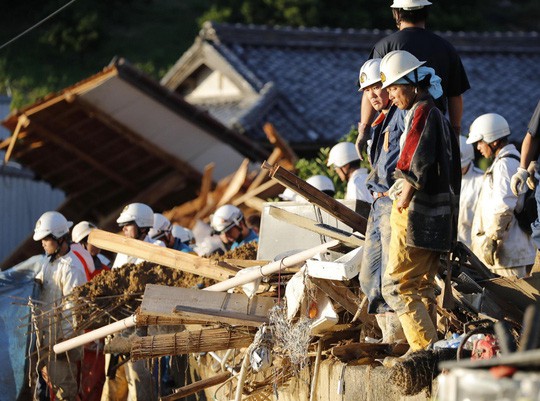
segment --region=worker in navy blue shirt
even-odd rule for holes
[[[252,242],[258,242],[258,235],[251,229],[247,225],[241,210],[235,206],[227,204],[217,209],[211,219],[211,226],[216,234],[219,234],[221,240],[226,246],[230,246],[230,250],[234,249],[242,245]]]
[[[463,108],[463,100],[462,95],[470,86],[463,64],[455,48],[445,39],[426,29],[426,24],[430,2],[426,0],[395,0],[391,6],[393,14],[398,30],[377,42],[372,50],[369,58],[382,58],[391,51],[398,50],[404,50],[416,56],[419,60],[426,61],[425,65],[434,69],[437,76],[441,78],[441,83],[443,95],[440,99],[436,99],[436,105],[444,113],[448,112],[448,119],[457,138],[460,133]],[[357,142],[357,146],[362,146],[369,138],[369,126],[375,114],[368,100],[363,98],[361,108],[361,119],[358,125],[359,136]]]
[[[400,151],[400,138],[403,132],[405,112],[392,105],[387,91],[382,86],[379,67],[381,59],[376,58],[366,61],[361,67],[358,82],[364,97],[368,98],[373,108],[379,113],[372,125],[372,144],[370,148],[369,157],[372,169],[366,180],[366,185],[373,200],[367,224],[366,235],[359,278],[361,288],[368,300],[368,313],[374,314],[382,333],[382,342],[387,343],[393,343],[405,339],[399,320],[397,316],[383,298],[381,284],[387,262],[391,231],[390,226],[390,214],[392,207],[392,201],[388,196],[388,191],[395,181],[393,176]]]

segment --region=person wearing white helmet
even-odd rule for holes
[[[426,28],[426,23],[431,2],[426,0],[396,0],[392,3],[391,8],[398,30],[378,41],[372,50],[369,58],[382,58],[391,51],[398,50],[404,50],[411,53],[421,60],[425,60],[427,66],[433,68],[442,81],[443,96],[436,101],[437,106],[444,112],[448,111],[449,120],[456,136],[460,134],[463,108],[463,93],[470,88],[468,78],[460,58],[454,47],[446,40]],[[369,139],[362,133],[367,133],[374,114],[367,99],[362,97],[361,118],[359,125],[359,142]]]
[[[147,400],[152,401],[156,399],[153,387],[152,376],[144,360],[133,361],[130,359],[126,359],[124,355],[114,354],[106,354],[105,367],[107,373],[103,387],[101,400]],[[154,212],[148,205],[141,203],[132,203],[124,207],[116,222],[122,229],[124,236],[146,242],[154,243],[148,234],[154,224]],[[145,261],[142,259],[119,253],[115,259],[112,269],[119,268],[129,263],[139,264]],[[124,330],[116,335],[128,338],[133,335],[146,335],[146,327],[135,329],[131,328]]]
[[[388,258],[388,254],[390,238],[390,214],[392,206],[392,201],[388,196],[388,192],[394,181],[393,176],[400,149],[399,140],[404,130],[404,111],[400,110],[391,103],[387,91],[382,86],[380,75],[380,58],[367,60],[362,66],[359,73],[359,91],[363,92],[362,96],[368,98],[374,110],[379,113],[371,128],[371,138],[372,144],[368,153],[369,159],[372,169],[367,178],[366,185],[373,199],[367,224],[365,241],[359,277],[360,286],[368,301],[368,313],[374,314],[382,333],[382,342],[391,343],[404,339],[400,324],[397,316],[383,298],[381,285]],[[361,148],[356,150],[361,153]]]
[[[153,211],[148,205],[141,203],[132,203],[124,207],[124,208],[116,221],[126,237],[139,240],[150,243],[153,243],[148,234],[154,223],[154,215]],[[139,264],[145,260],[139,258],[119,253],[116,257],[112,267],[114,269],[129,263]]]
[[[535,190],[535,194],[537,205],[537,210],[540,210],[540,189],[534,174],[530,174],[528,170],[531,163],[535,164],[533,169],[537,174],[537,169],[539,164],[540,154],[540,101],[539,101],[532,115],[528,125],[527,132],[521,146],[521,156],[519,168],[516,173],[512,176],[511,183],[511,189],[516,196],[526,192],[528,186],[531,190]],[[540,218],[537,218],[530,226],[532,233],[531,237],[537,249],[540,249]],[[539,266],[534,265],[533,271],[534,273]]]
[[[154,220],[152,228],[149,229],[148,235],[152,243],[159,246],[166,247],[170,247],[168,244],[173,241],[171,233],[171,228],[172,228],[170,220],[161,213],[154,213]]]
[[[488,268],[498,275],[524,277],[527,272],[527,267],[535,262],[535,248],[530,236],[521,229],[514,214],[514,210],[522,206],[523,199],[512,192],[510,186],[511,176],[518,169],[520,161],[520,154],[513,144],[507,142],[511,131],[505,118],[495,113],[487,113],[476,118],[471,125],[467,143],[476,145],[481,154],[493,162],[486,172],[484,176],[472,226],[472,242],[471,249]]]
[[[341,180],[347,183],[347,187],[345,195],[345,199],[350,200],[359,200],[371,203],[373,199],[366,186],[367,169],[360,166],[360,157],[354,144],[350,142],[340,142],[333,146],[329,153],[327,164],[328,167],[333,167]]]
[[[72,225],[62,214],[55,211],[50,211],[43,214],[36,223],[33,236],[34,241],[40,241],[47,256],[35,280],[42,285],[39,297],[40,303],[37,307],[39,344],[47,349],[61,340],[73,335],[76,328],[76,319],[71,313],[73,305],[71,301],[63,302],[59,325],[54,308],[62,299],[70,294],[76,286],[83,285],[87,281],[82,263],[78,257],[70,250],[69,229]],[[68,358],[64,355],[57,355],[46,353],[46,359],[38,360],[38,367],[44,369],[43,377],[47,380],[58,400],[75,400],[78,392],[77,379],[77,362],[82,356],[81,349],[77,348],[74,352],[70,352]]]
[[[483,179],[484,171],[478,168],[474,164],[474,149],[472,145],[466,143],[467,137],[460,135],[460,155],[462,179],[461,183],[460,202],[458,224],[457,240],[463,243],[470,249],[472,245],[471,240],[471,231],[474,214]]]
[[[95,270],[92,274],[92,278],[105,270],[110,270],[108,263],[111,263],[106,257],[101,255],[101,249],[88,242],[88,237],[91,231],[97,228],[95,224],[87,221],[81,221],[73,227],[71,235],[73,243],[72,248],[73,250],[75,244],[87,251],[90,255],[94,264]]]
[[[434,100],[442,95],[439,78],[434,71],[407,51],[392,51],[381,60],[380,71],[383,88],[388,90],[390,100],[401,110],[407,110],[404,132],[400,139],[402,144],[394,175],[396,180],[389,191],[389,196],[394,200],[390,217],[391,233],[388,262],[382,284],[384,298],[398,315],[411,351],[426,349],[438,340],[436,325],[435,276],[438,271],[440,258],[451,250],[456,240],[457,223],[461,180],[459,143],[443,113],[436,106]]]
[[[176,224],[174,224],[171,231],[172,243],[167,244],[170,248],[184,252],[193,253],[194,251],[192,247],[195,243],[195,239],[192,231],[186,228]]]
[[[242,245],[252,242],[258,242],[258,235],[251,229],[247,225],[245,221],[244,216],[240,209],[232,205],[228,204],[219,207],[211,217],[211,226],[215,234],[219,234],[221,241],[232,250]]]

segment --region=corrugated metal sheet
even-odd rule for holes
[[[63,192],[57,189],[52,189],[46,182],[33,180],[33,174],[26,170],[22,170],[8,165],[0,166],[0,261],[10,255],[32,232],[36,221],[43,212],[50,210],[56,210],[66,197]]]

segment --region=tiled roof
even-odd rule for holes
[[[355,86],[359,67],[367,58],[370,50],[377,40],[390,32],[373,30],[305,29],[206,23],[200,34],[201,39],[212,45],[256,91],[261,91],[267,85],[271,84],[275,93],[273,104],[261,113],[255,113],[257,124],[253,117],[244,132],[253,139],[263,136],[258,127],[267,120],[277,125],[283,125],[280,132],[292,145],[313,142],[334,142],[344,135],[358,121],[360,97]],[[462,124],[465,132],[474,118],[485,112],[497,112],[503,115],[510,123],[514,136],[521,138],[534,108],[540,98],[540,36],[536,33],[438,33],[454,44],[460,54],[471,84],[471,89],[464,94],[464,111]],[[250,110],[236,110],[239,114],[235,121],[242,123],[241,115],[249,114]],[[231,109],[231,122],[234,117],[235,110]]]

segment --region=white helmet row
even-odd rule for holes
[[[153,227],[154,221],[154,214],[152,209],[148,205],[141,203],[131,203],[124,208],[119,217],[116,221],[119,225],[123,225],[134,222],[139,228],[149,228]]]
[[[37,241],[41,240],[50,235],[54,238],[58,239],[69,233],[69,229],[73,224],[72,222],[67,220],[61,213],[54,211],[48,211],[41,216],[36,223],[34,231],[33,238],[36,242]]]
[[[73,227],[71,237],[72,237],[72,241],[76,243],[79,243],[87,237],[93,229],[97,228],[95,225],[87,221],[81,221]]]
[[[175,223],[172,227],[171,232],[173,236],[173,237],[178,238],[181,242],[185,243],[190,242],[194,240],[194,236],[192,231],[186,228],[176,224]]]
[[[228,231],[231,228],[240,224],[244,217],[240,209],[232,205],[228,204],[222,206],[218,208],[211,218],[211,226],[215,232],[220,233]]]
[[[163,214],[159,213],[153,213],[153,224],[152,228],[148,232],[149,237],[153,239],[158,239],[155,237],[162,237],[165,233],[170,231],[171,227],[171,223],[168,218],[166,218]]]
[[[467,144],[472,144],[482,140],[487,143],[491,143],[499,139],[510,135],[510,128],[505,118],[498,114],[494,113],[490,113],[479,116],[472,122],[469,132],[469,137],[467,140]]]
[[[423,7],[431,5],[432,3],[426,0],[394,0],[392,5],[390,6],[393,8],[398,8],[406,10],[414,10],[423,8]]]
[[[314,175],[305,181],[319,190],[322,191],[330,191],[335,193],[335,187],[332,181],[329,177],[322,175]]]
[[[381,81],[380,74],[380,66],[381,58],[375,58],[366,61],[362,66],[359,73],[359,92],[366,88],[376,83]]]
[[[380,72],[381,82],[383,83],[382,88],[386,88],[424,64],[426,62],[418,60],[415,56],[408,52],[403,50],[396,50],[388,53],[384,56],[380,63]]]
[[[352,162],[360,159],[354,144],[350,142],[340,142],[332,147],[329,154],[327,165],[328,166],[342,167]]]
[[[467,143],[467,139],[464,135],[460,135],[459,140],[460,138],[460,150],[461,168],[464,168],[470,164],[474,159],[474,149],[472,145]]]

